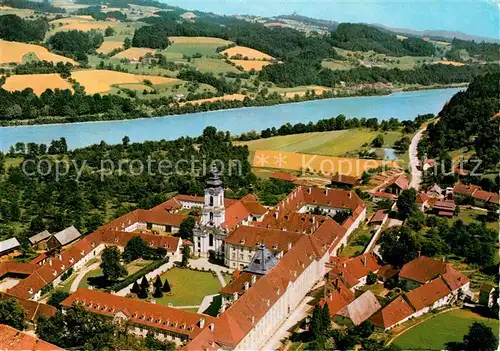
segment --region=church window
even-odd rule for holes
[[[213,222],[214,217],[213,212],[210,212],[209,214],[209,218],[210,222]]]
[[[209,206],[212,206],[210,207],[214,206],[214,200],[213,196],[210,196],[209,201]]]
[[[214,238],[213,234],[209,234],[209,246],[213,246],[214,244]]]

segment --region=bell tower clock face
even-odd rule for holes
[[[215,190],[213,189],[209,189],[208,192],[210,195],[214,195],[215,194]]]

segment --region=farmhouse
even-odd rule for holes
[[[58,249],[65,246],[70,244],[75,241],[81,237],[81,233],[73,226],[71,226],[53,235],[48,239],[47,244],[48,249],[51,250]]]
[[[407,177],[403,174],[395,178],[392,182],[388,184],[385,190],[386,193],[389,193],[397,196],[404,190],[408,189],[409,187],[409,181]]]
[[[495,303],[498,303],[498,289],[492,285],[485,283],[483,283],[480,288],[479,301],[480,304],[487,307],[492,308]]]
[[[365,321],[381,308],[381,306],[375,295],[369,289],[356,299],[341,309],[336,315],[334,319],[336,323],[344,325],[353,326],[358,326]]]
[[[353,258],[337,257],[330,257],[327,267],[331,268],[329,276],[341,277],[344,283],[351,289],[365,285],[367,277],[370,272],[376,273],[381,267],[376,256],[372,253],[367,253]]]
[[[17,238],[11,238],[0,242],[0,256],[6,255],[13,252],[14,251],[21,246]]]
[[[51,236],[50,232],[46,230],[43,231],[29,238],[31,245],[36,246],[37,246],[43,243],[48,240]]]
[[[436,201],[432,207],[432,209],[434,213],[440,216],[451,217],[455,214],[456,209],[456,205],[454,201],[452,200],[447,200],[443,201],[439,200],[441,201]]]

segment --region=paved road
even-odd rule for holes
[[[422,172],[416,167],[419,165],[419,161],[417,153],[417,148],[420,140],[424,131],[425,131],[426,127],[422,128],[424,129],[419,130],[413,138],[410,145],[409,150],[409,155],[411,170],[411,176],[410,187],[419,190],[422,179]]]
[[[100,262],[101,261],[97,262],[96,262],[85,268],[84,270],[80,271],[75,279],[72,283],[70,289],[70,293],[72,293],[76,291],[81,281],[87,273],[98,268],[99,268]]]

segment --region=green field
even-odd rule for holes
[[[380,132],[367,129],[349,129],[347,130],[325,132],[318,132],[274,137],[245,142],[251,151],[268,149],[273,150],[278,150],[330,156],[350,156],[350,154],[355,153],[363,149],[371,149],[370,143]],[[383,132],[385,147],[389,147],[393,146],[394,142],[402,137],[401,131],[389,131],[384,133]]]
[[[393,342],[404,350],[440,350],[444,349],[445,343],[453,341],[457,342],[462,340],[463,336],[467,333],[470,326],[475,322],[482,322],[491,327],[495,335],[498,335],[499,320],[488,319],[470,311],[461,309],[463,310],[454,310],[436,316],[411,329],[403,334]]]
[[[208,58],[199,58],[197,59],[192,59],[190,65],[202,72],[209,73],[211,72],[216,75],[220,73],[226,73],[230,72],[237,73],[242,73],[233,66],[220,59]]]
[[[198,53],[204,56],[214,56],[219,54],[215,50],[223,44],[205,43],[174,43],[168,47],[164,52],[167,56],[176,54],[180,54],[180,58],[182,55],[191,56]]]
[[[174,306],[195,306],[200,305],[204,297],[207,295],[217,294],[221,288],[218,278],[213,276],[211,272],[201,272],[188,269],[174,268],[161,275],[162,283],[167,279],[172,290],[170,295],[164,294],[164,297],[156,299],[157,303],[164,305],[168,305],[170,303]]]

